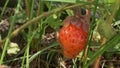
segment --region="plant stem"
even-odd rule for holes
[[[116,12],[117,12],[118,9],[120,4],[120,0],[116,0],[114,5],[113,10],[110,16],[108,17],[107,21],[110,25],[112,23]]]

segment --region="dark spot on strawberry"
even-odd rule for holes
[[[75,43],[75,39],[74,38],[70,41],[73,43]]]

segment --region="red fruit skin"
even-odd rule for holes
[[[81,22],[80,19],[73,16],[70,17],[67,17],[69,18],[65,19],[63,23],[64,23],[64,25],[60,30],[59,35],[59,39],[60,45],[63,51],[64,55],[68,58],[75,58],[79,53],[80,52],[85,48],[88,35],[88,32],[85,31],[83,27],[84,23]]]

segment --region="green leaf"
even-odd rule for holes
[[[104,0],[104,3],[115,3],[116,0]]]
[[[72,16],[73,14],[72,10],[68,9],[66,11],[69,16]]]
[[[106,39],[111,39],[115,34],[116,33],[113,29],[111,25],[107,22],[101,19],[100,18],[98,25],[98,29],[97,29],[101,36],[102,35],[104,37],[108,38]]]
[[[61,21],[60,18],[56,15],[55,14],[53,15],[48,17],[44,22],[49,24],[53,29],[58,30],[60,26],[61,22],[60,24]]]

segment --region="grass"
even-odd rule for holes
[[[53,66],[54,67],[58,67],[58,68],[62,65],[61,64],[65,65],[65,64],[61,62],[70,63],[65,61],[69,59],[67,59],[62,56],[60,48],[59,43],[56,38],[49,40],[55,40],[47,44],[47,42],[48,40],[43,43],[43,41],[44,39],[49,39],[49,37],[47,37],[43,39],[43,36],[47,36],[45,35],[48,34],[50,35],[49,31],[51,31],[55,33],[59,31],[59,30],[62,25],[62,23],[61,22],[65,19],[61,19],[74,14],[71,11],[71,9],[77,7],[81,7],[85,9],[89,9],[91,12],[91,20],[90,27],[89,36],[86,49],[83,52],[82,57],[76,57],[76,58],[71,60],[72,64],[71,63],[72,68],[76,68],[80,67],[87,68],[91,66],[99,56],[103,56],[104,58],[104,53],[109,50],[113,48],[118,44],[120,40],[120,35],[119,37],[120,31],[116,32],[115,31],[116,35],[109,39],[107,39],[107,40],[103,46],[99,45],[102,43],[100,39],[95,46],[93,40],[93,36],[94,28],[98,25],[97,22],[101,20],[103,20],[109,24],[113,23],[114,25],[114,22],[120,20],[118,19],[119,15],[116,14],[119,12],[120,1],[119,0],[115,2],[114,0],[113,1],[111,0],[103,1],[105,0],[91,0],[86,1],[82,0],[83,1],[75,0],[43,0],[39,2],[40,1],[37,2],[33,0],[25,0],[25,8],[27,9],[20,8],[22,7],[21,3],[23,2],[22,0],[18,0],[18,3],[16,7],[14,8],[15,10],[14,14],[7,18],[10,19],[10,27],[7,35],[4,39],[0,40],[0,46],[2,46],[4,42],[4,46],[2,50],[0,60],[0,64],[5,64],[9,66],[10,62],[14,62],[20,61],[21,64],[18,65],[23,68],[31,68],[31,64],[35,63],[34,64],[39,68],[41,67],[45,67],[49,68]],[[6,58],[8,55],[6,53],[8,45],[11,43],[11,39],[15,39],[13,38],[19,35],[20,34],[22,34],[22,38],[27,42],[25,43],[21,43],[26,45],[21,45],[22,47],[20,48],[26,47],[21,56],[20,54],[19,57],[12,58]],[[18,21],[17,16],[20,14],[18,13],[22,13],[25,12],[26,16],[25,20],[26,20],[25,24],[23,21],[21,26],[14,30],[13,30],[16,24],[20,24],[16,22]],[[4,13],[7,5],[9,1],[10,0],[6,0],[6,2],[4,6],[0,16],[0,21],[4,17]],[[107,33],[104,30],[109,30],[108,28],[104,28],[103,30],[105,32],[102,34],[100,33],[101,38],[104,38],[105,35],[103,34],[109,34],[109,31]],[[96,14],[100,15],[99,16],[99,18],[96,17]],[[107,12],[105,16],[103,12]],[[95,49],[95,51],[90,50],[92,49]],[[100,7],[102,6],[106,7],[104,8]],[[114,51],[112,52],[116,54],[116,52]],[[86,56],[84,59],[84,55],[86,54]],[[98,48],[94,48],[97,46],[98,46]],[[116,49],[116,51],[118,50],[120,49]],[[105,19],[103,18],[104,16],[105,18]],[[102,28],[103,27],[99,28],[102,29]],[[93,53],[93,55],[90,54]],[[13,57],[15,56],[13,55],[12,55]],[[56,59],[57,56],[57,61]],[[89,60],[87,59],[90,58]],[[109,10],[109,14],[108,12]]]

